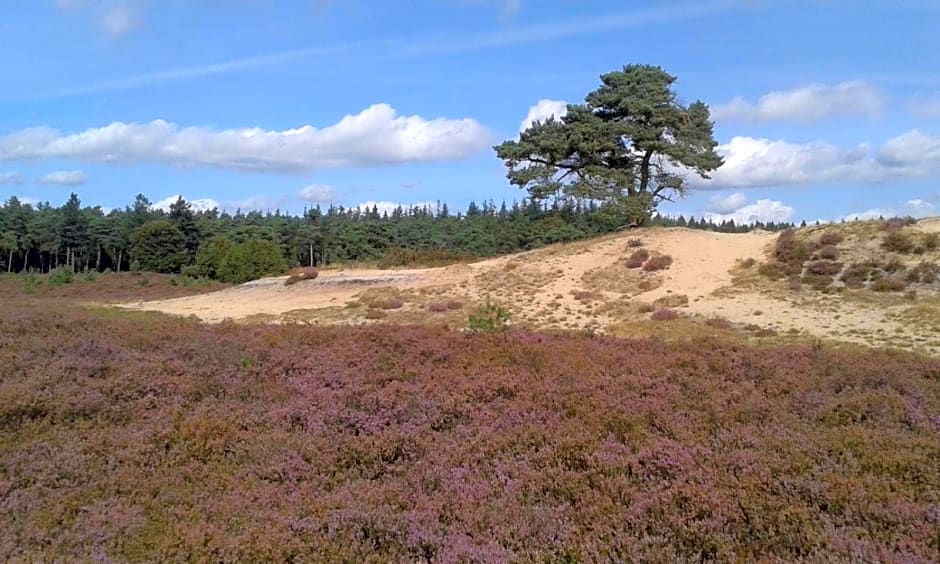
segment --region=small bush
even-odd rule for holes
[[[757,262],[752,256],[747,258],[739,261],[739,266],[745,269],[749,269],[755,266]]]
[[[589,303],[600,298],[601,297],[598,293],[589,291],[581,290],[576,290],[571,292],[572,296],[578,301],[582,303]]]
[[[820,238],[819,242],[824,246],[834,246],[839,244],[843,242],[845,238],[843,234],[835,231],[831,231],[823,234]]]
[[[34,274],[30,273],[25,275],[23,279],[23,284],[25,293],[30,294],[34,294],[40,288],[42,284],[42,280]]]
[[[650,256],[650,252],[644,249],[640,249],[632,253],[626,262],[626,267],[632,269],[641,268]]]
[[[908,287],[905,281],[900,278],[893,276],[885,276],[879,278],[872,283],[872,290],[879,292],[899,292],[904,290]]]
[[[885,272],[891,274],[895,274],[902,273],[906,270],[906,266],[899,259],[893,258],[882,265],[881,264],[881,269]]]
[[[889,232],[894,232],[899,231],[905,227],[916,223],[916,219],[909,217],[894,217],[883,221],[882,225],[882,229]]]
[[[448,300],[448,301],[428,303],[427,309],[432,312],[439,313],[461,309],[463,306],[462,302],[455,300]]]
[[[672,256],[667,255],[656,255],[648,260],[643,266],[643,270],[647,272],[652,272],[664,270],[669,268],[673,262]]]
[[[632,238],[627,241],[627,248],[636,248],[643,247],[645,244],[643,240],[638,238]]]
[[[846,267],[840,278],[847,288],[863,288],[873,270],[871,265],[860,263],[852,263]]]
[[[651,315],[650,319],[656,321],[666,321],[678,319],[680,316],[680,314],[674,310],[670,309],[662,308],[664,309],[658,309]]]
[[[706,320],[705,324],[710,327],[720,329],[730,329],[734,326],[732,322],[724,318],[718,317],[713,317]]]
[[[653,305],[659,308],[673,308],[686,306],[690,303],[687,295],[668,295],[654,301]]]
[[[911,283],[932,284],[940,279],[940,267],[937,263],[930,261],[923,261],[909,270],[905,277],[906,281]]]
[[[886,250],[903,254],[911,253],[915,245],[913,238],[910,234],[900,231],[891,231],[887,233],[882,241],[882,247]]]
[[[818,260],[837,260],[841,254],[837,247],[833,245],[824,245],[815,253],[814,258]]]
[[[656,311],[656,307],[651,304],[647,303],[641,303],[637,308],[638,313],[650,313]]]
[[[795,233],[791,228],[782,232],[778,237],[774,249],[774,257],[778,262],[788,265],[800,265],[808,259],[811,254],[811,250],[806,245],[797,238]]]
[[[829,287],[833,283],[834,279],[832,275],[816,274],[810,274],[803,275],[801,283],[806,285],[816,290],[821,291]]]
[[[800,291],[802,288],[802,281],[799,276],[791,276],[788,280],[788,288],[792,291]]]
[[[139,286],[144,287],[145,287],[149,286],[150,282],[149,278],[145,276],[140,276],[142,277],[139,277],[137,282]]]
[[[936,250],[940,247],[940,233],[934,233],[926,233],[922,234],[921,239],[921,244],[927,252],[932,252]]]
[[[761,264],[758,268],[758,273],[767,278],[774,280],[778,280],[784,277],[788,274],[786,265],[775,261]]]
[[[372,320],[385,319],[388,315],[386,312],[378,309],[369,309],[363,314],[364,318]]]
[[[475,309],[468,317],[468,326],[470,330],[474,332],[487,334],[505,332],[509,329],[510,315],[508,311],[504,308],[487,300],[486,303]]]
[[[51,272],[48,277],[48,282],[50,286],[56,287],[73,283],[74,279],[74,274],[70,267],[59,267]]]
[[[826,260],[818,260],[806,263],[806,270],[808,274],[818,275],[833,276],[841,272],[844,263]]]
[[[286,287],[304,281],[313,280],[318,277],[318,270],[313,267],[303,267],[299,268],[294,268],[288,272],[288,277],[284,284]]]

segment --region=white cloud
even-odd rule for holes
[[[747,202],[746,196],[742,193],[738,192],[725,196],[716,195],[711,198],[705,208],[705,211],[719,214],[730,213],[743,207]]]
[[[101,17],[101,24],[106,33],[113,38],[120,38],[127,34],[138,26],[139,22],[136,14],[132,8],[125,4],[119,4],[110,7],[105,10]]]
[[[912,199],[887,208],[874,208],[859,212],[851,213],[839,218],[847,221],[854,220],[865,220],[876,219],[880,217],[884,218],[910,216],[916,218],[930,217],[940,214],[940,207],[933,203],[922,199]]]
[[[704,213],[705,218],[716,223],[733,220],[737,225],[761,222],[765,223],[772,222],[777,223],[790,221],[794,215],[795,209],[779,201],[767,199],[761,199],[752,204],[744,205],[737,209],[726,213]]]
[[[47,174],[40,179],[41,184],[67,186],[76,186],[84,184],[87,180],[87,176],[83,171],[77,170],[65,170],[61,171],[55,171]]]
[[[384,201],[371,201],[363,202],[353,207],[359,209],[363,212],[370,212],[373,208],[377,208],[380,215],[387,213],[391,215],[396,208],[401,207],[406,211],[415,207],[423,208],[428,207],[435,209],[437,203],[428,201],[422,202],[417,202],[409,204],[396,202]]]
[[[940,163],[940,137],[931,136],[915,129],[889,140],[882,148],[878,155],[878,161],[889,167],[909,167],[922,174],[932,167]]]
[[[712,108],[712,117],[718,120],[725,119],[757,122],[780,121],[810,122],[839,117],[860,116],[877,117],[881,115],[884,101],[881,91],[873,85],[864,82],[852,81],[833,85],[813,84],[786,91],[773,91],[763,96],[755,103],[739,97],[726,104],[717,105]]]
[[[0,161],[61,158],[90,162],[125,163],[157,163],[183,167],[208,167],[261,172],[287,172],[326,168],[339,168],[464,159],[488,147],[491,141],[491,133],[475,119],[425,119],[419,116],[400,116],[389,104],[376,104],[355,115],[347,115],[335,124],[321,129],[308,125],[288,130],[238,129],[218,130],[202,127],[183,127],[161,120],[141,124],[116,122],[107,126],[67,135],[48,128],[27,129],[0,138]]]
[[[12,172],[0,172],[0,185],[17,185],[22,184],[22,177],[18,173]]]
[[[536,121],[544,121],[551,117],[560,118],[567,114],[567,102],[560,100],[543,99],[538,101],[536,104],[530,107],[525,118],[520,125],[520,133],[526,130]]]
[[[334,188],[326,185],[312,184],[302,189],[299,193],[299,197],[306,202],[315,203],[331,203],[337,199],[337,194]]]
[[[929,95],[920,94],[912,97],[908,102],[908,108],[911,113],[920,118],[929,119],[936,118],[940,118],[940,92]]]
[[[197,212],[202,211],[209,211],[222,207],[215,199],[207,198],[190,200],[178,194],[172,195],[152,204],[152,209],[157,209],[165,211],[169,211],[171,205],[175,203],[181,197],[189,203],[192,210]]]

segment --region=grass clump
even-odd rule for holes
[[[427,310],[436,313],[441,313],[449,311],[459,310],[463,307],[463,303],[457,300],[448,300],[446,301],[432,302],[427,305]]]
[[[819,240],[820,244],[824,246],[835,246],[840,244],[845,240],[845,236],[841,233],[837,231],[829,231],[822,234]]]
[[[674,261],[670,255],[656,255],[647,260],[642,269],[646,272],[654,272],[668,269]]]
[[[666,295],[652,302],[654,306],[660,308],[673,308],[687,306],[689,303],[689,298],[685,295]]]
[[[681,317],[679,313],[672,309],[666,308],[660,308],[653,312],[649,319],[656,321],[668,321],[675,320]]]
[[[871,289],[877,292],[899,292],[904,291],[907,287],[907,283],[902,278],[894,276],[881,276],[872,282]]]
[[[881,245],[883,249],[901,254],[910,254],[914,250],[915,244],[913,236],[909,233],[898,230],[890,231],[884,236]]]
[[[488,334],[505,332],[509,329],[510,319],[509,311],[503,307],[488,300],[468,315],[468,327],[471,332]]]
[[[315,267],[302,267],[291,269],[288,273],[288,277],[283,284],[286,286],[290,286],[303,281],[313,280],[317,278],[319,273]]]
[[[923,261],[906,272],[905,280],[909,283],[932,284],[940,280],[940,266],[936,262],[928,261]]]
[[[645,249],[640,249],[633,252],[628,258],[626,262],[626,267],[632,269],[640,269],[650,257],[650,253]]]

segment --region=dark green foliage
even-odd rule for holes
[[[584,105],[568,105],[567,115],[560,119],[551,118],[543,122],[537,122],[521,133],[519,140],[509,140],[496,147],[497,156],[505,162],[509,182],[527,191],[531,200],[578,201],[586,199],[608,203],[621,208],[629,224],[643,224],[659,202],[686,191],[684,175],[676,171],[684,169],[704,178],[723,163],[717,152],[708,105],[698,101],[683,106],[672,86],[676,79],[659,67],[647,65],[626,65],[622,70],[601,75],[601,87],[586,96]]]
[[[215,279],[219,278],[219,269],[225,256],[232,249],[232,244],[230,240],[223,236],[216,236],[200,246],[196,254],[196,261],[194,266],[185,273],[194,277],[205,277]]]
[[[42,281],[40,277],[34,274],[30,273],[25,275],[23,279],[24,292],[28,294],[33,294],[42,286]]]
[[[478,333],[500,333],[509,330],[510,316],[509,311],[499,305],[487,300],[486,303],[478,307],[468,315],[468,326],[471,331]]]
[[[149,271],[161,273],[178,273],[186,263],[185,236],[172,222],[165,220],[155,220],[144,224],[136,229],[130,236],[131,250],[139,270]]]
[[[48,279],[49,285],[55,287],[70,284],[74,281],[74,274],[70,267],[61,267],[54,270],[49,274]]]
[[[258,279],[265,276],[282,274],[287,270],[287,266],[278,247],[269,241],[252,239],[234,246],[224,256],[218,268],[218,277],[221,281],[238,284]]]

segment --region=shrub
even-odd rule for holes
[[[224,256],[219,267],[218,277],[221,281],[239,284],[258,279],[265,276],[282,274],[287,268],[279,248],[270,241],[259,239],[251,239],[243,243],[233,246]]]
[[[905,217],[896,217],[887,219],[882,222],[882,229],[889,232],[894,232],[899,231],[905,227],[916,223],[915,219],[909,216]]]
[[[410,267],[436,267],[474,260],[479,257],[472,254],[457,252],[445,249],[421,249],[393,248],[385,251],[376,264],[381,268]]]
[[[656,255],[648,260],[643,266],[643,270],[647,272],[661,271],[669,268],[673,261],[672,257],[668,255]]]
[[[894,274],[903,273],[906,269],[905,265],[901,261],[896,258],[892,258],[892,259],[880,266],[882,270],[887,273]]]
[[[166,220],[154,220],[146,223],[137,228],[130,236],[131,254],[138,270],[162,273],[178,273],[187,261],[185,236],[175,224]]]
[[[903,254],[908,254],[914,249],[914,240],[910,234],[902,231],[896,230],[886,234],[882,241],[882,247],[886,250]]]
[[[822,275],[833,276],[841,272],[844,263],[825,260],[819,260],[806,263],[806,269],[807,273],[815,275]]]
[[[801,265],[811,255],[811,251],[806,244],[800,241],[792,229],[788,229],[780,233],[775,244],[774,251],[774,258],[781,263],[795,268],[795,265]]]
[[[846,267],[839,279],[844,283],[846,287],[853,288],[863,288],[873,270],[872,266],[864,263],[852,263]]]
[[[938,246],[940,246],[940,233],[933,232],[922,234],[921,239],[921,244],[925,249],[927,251],[932,252],[938,249]]]
[[[802,279],[798,276],[791,276],[788,280],[788,288],[792,291],[800,291],[802,288]]]
[[[749,269],[755,266],[757,263],[756,259],[752,257],[747,258],[739,261],[739,266],[745,269]]]
[[[673,308],[686,306],[690,303],[687,295],[666,295],[654,301],[653,305],[658,308]]]
[[[661,308],[663,309],[658,309],[652,313],[650,319],[656,321],[666,321],[678,319],[680,316],[680,314],[674,310],[665,308]]]
[[[457,300],[447,300],[449,301],[435,302],[428,303],[427,309],[432,312],[439,313],[461,309],[463,307],[463,303]]]
[[[831,260],[837,260],[840,256],[840,252],[836,246],[830,245],[824,245],[814,254],[814,258],[818,259]]]
[[[705,324],[710,327],[720,329],[730,329],[734,326],[732,322],[727,319],[719,317],[711,317],[705,321]]]
[[[223,236],[216,236],[211,239],[199,247],[196,256],[195,265],[186,269],[185,274],[192,277],[205,277],[215,279],[219,278],[219,269],[225,256],[231,249],[233,245],[229,239]]]
[[[389,315],[386,312],[379,309],[369,309],[362,315],[367,319],[373,320],[384,319]]]
[[[643,240],[638,238],[632,238],[627,241],[627,248],[636,248],[643,247],[645,244]]]
[[[646,249],[641,249],[632,253],[626,262],[626,267],[632,269],[641,268],[648,258],[649,258],[650,254]]]
[[[885,276],[879,278],[872,283],[872,290],[879,292],[899,292],[904,290],[908,287],[905,281],[900,278],[893,276]]]
[[[74,281],[74,272],[68,267],[60,267],[55,269],[49,274],[48,279],[49,285],[55,287],[70,284]]]
[[[647,303],[641,303],[637,308],[638,313],[650,313],[656,311],[656,307],[654,305]]]
[[[478,307],[468,315],[468,326],[471,331],[478,333],[483,333],[487,334],[504,332],[508,330],[510,321],[510,314],[505,308],[493,303],[488,298],[486,303]]]
[[[761,264],[758,268],[758,273],[772,280],[778,280],[784,277],[788,274],[788,268],[783,264],[776,261],[772,261],[770,262]]]
[[[601,297],[598,293],[589,291],[581,290],[576,290],[571,292],[574,299],[582,303],[588,303],[598,299]]]
[[[816,290],[821,291],[829,287],[833,283],[834,279],[831,275],[809,273],[802,277],[802,283]]]
[[[289,286],[298,283],[302,281],[313,280],[318,277],[318,270],[313,267],[292,268],[288,273],[289,276],[285,282],[285,286]]]
[[[34,274],[30,273],[24,276],[23,279],[24,292],[28,294],[33,294],[41,287],[42,283],[42,279]]]
[[[819,242],[824,246],[834,246],[839,244],[843,242],[845,238],[843,234],[839,232],[835,231],[830,231],[823,234],[820,238]]]
[[[940,279],[940,267],[937,263],[930,261],[923,261],[909,270],[906,275],[905,279],[911,283],[932,284]]]

